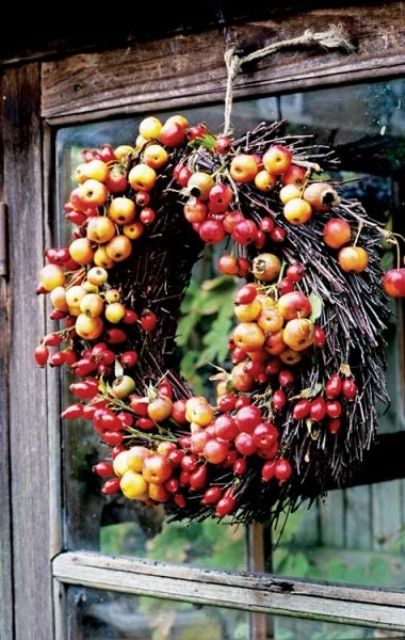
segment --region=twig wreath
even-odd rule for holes
[[[376,429],[376,399],[387,400],[383,371],[385,364],[383,333],[389,317],[384,292],[393,297],[405,296],[405,269],[399,266],[383,275],[380,266],[381,239],[387,239],[398,247],[398,238],[369,218],[359,202],[339,196],[339,185],[320,180],[320,171],[335,168],[339,162],[332,148],[315,144],[311,135],[284,135],[284,123],[262,124],[235,140],[230,137],[232,81],[239,66],[233,50],[225,56],[228,69],[225,134],[213,135],[204,124],[190,125],[184,116],[172,116],[163,124],[153,116],[141,121],[136,145],[85,150],[76,172],[77,185],[65,206],[67,219],[75,226],[69,246],[45,251],[48,264],[41,271],[38,293],[49,293],[52,319],[62,321],[64,327],[46,336],[34,351],[38,365],[65,366],[79,379],[69,386],[77,401],[62,412],[63,418],[91,421],[101,441],[112,449],[93,469],[104,481],[104,494],[122,493],[127,499],[163,504],[174,519],[201,519],[231,515],[234,522],[258,521],[324,492],[330,480],[341,481],[372,443]],[[221,243],[226,240],[226,253],[218,260],[219,273],[246,280],[235,296],[236,324],[229,338],[230,370],[215,373],[217,400],[215,407],[204,397],[197,397],[179,374],[175,339],[180,303],[190,279],[191,269],[206,243]],[[346,37],[335,27],[333,33],[305,35],[306,43],[348,48]]]

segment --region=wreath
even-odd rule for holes
[[[259,521],[324,493],[330,483],[343,482],[370,446],[376,433],[376,400],[388,401],[383,372],[385,361],[383,333],[389,317],[385,296],[405,297],[405,269],[399,266],[383,275],[380,267],[381,239],[398,244],[397,238],[368,217],[359,201],[343,198],[338,182],[324,182],[321,171],[337,169],[338,161],[333,148],[318,145],[308,136],[285,134],[284,122],[264,123],[237,139],[210,133],[204,124],[191,125],[180,114],[163,123],[151,116],[141,122],[136,145],[85,150],[75,173],[77,184],[65,206],[65,216],[74,226],[70,246],[48,249],[37,292],[49,294],[52,319],[62,322],[62,328],[47,335],[34,350],[38,365],[66,366],[77,379],[69,387],[76,401],[64,410],[61,418],[89,420],[110,453],[93,468],[104,481],[102,491],[151,504],[162,503],[173,519],[231,516],[235,522]],[[211,376],[216,388],[216,404],[194,393],[179,373],[179,356],[175,339],[181,301],[190,280],[191,268],[207,243],[226,245],[217,265],[220,273],[243,281],[234,298],[235,325],[229,339],[230,367]]]

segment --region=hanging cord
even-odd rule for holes
[[[331,25],[326,31],[316,32],[309,29],[304,31],[302,35],[274,43],[243,56],[237,55],[235,47],[231,47],[226,50],[224,57],[227,70],[227,77],[225,101],[224,126],[224,135],[228,135],[232,130],[230,121],[233,101],[233,83],[240,70],[242,65],[264,57],[282,49],[301,45],[308,46],[315,44],[328,49],[342,48],[350,52],[354,51],[354,47],[350,40],[342,25]]]

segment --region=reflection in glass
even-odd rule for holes
[[[272,121],[277,116],[288,119],[290,132],[316,132],[319,141],[337,145],[342,160],[340,171],[334,176],[344,181],[347,194],[361,199],[372,216],[403,230],[404,187],[401,181],[405,159],[405,115],[404,106],[405,82],[401,80],[381,82],[305,92],[274,98],[240,101],[235,104],[234,123],[236,132],[253,127],[262,120]],[[318,501],[308,511],[305,507],[288,519],[272,561],[268,558],[267,566],[282,575],[377,585],[404,586],[405,516],[405,480],[397,480],[331,492],[325,503]],[[245,538],[243,528],[235,529],[209,522],[187,526],[176,524],[163,524],[163,513],[160,507],[153,509],[118,499],[108,501],[100,495],[98,479],[91,473],[91,466],[104,451],[90,425],[63,424],[64,450],[64,478],[66,513],[66,543],[69,548],[91,548],[114,554],[136,555],[153,559],[235,569],[246,568]],[[69,231],[62,215],[62,206],[72,188],[72,170],[79,160],[79,150],[84,147],[94,147],[107,141],[117,145],[134,140],[140,118],[132,117],[59,129],[56,140],[56,155],[58,174],[57,197],[60,234],[65,237]],[[403,375],[404,362],[401,319],[393,322],[389,335],[389,368],[387,372],[392,404],[381,418],[380,433],[404,430]],[[223,118],[223,105],[186,110],[191,121],[207,121],[212,130],[220,130]],[[273,542],[278,540],[281,531],[274,531]],[[387,252],[386,267],[392,257]]]
[[[260,635],[251,635],[249,621],[250,613],[233,609],[196,605],[187,603],[141,596],[132,596],[100,590],[71,587],[68,590],[69,621],[68,640],[149,640],[194,640],[198,637],[202,640],[362,640],[374,638],[399,639],[403,637],[396,632],[294,618],[256,614],[256,628],[260,627]]]

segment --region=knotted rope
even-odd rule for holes
[[[224,135],[231,133],[231,116],[233,100],[233,83],[241,68],[245,64],[264,57],[282,49],[297,46],[310,46],[315,44],[328,49],[342,48],[349,52],[353,51],[354,47],[342,25],[331,25],[326,31],[316,32],[309,29],[305,30],[303,34],[294,38],[285,39],[268,45],[243,56],[238,55],[235,47],[231,47],[226,50],[224,57],[227,70],[227,77],[225,101],[224,123]]]

